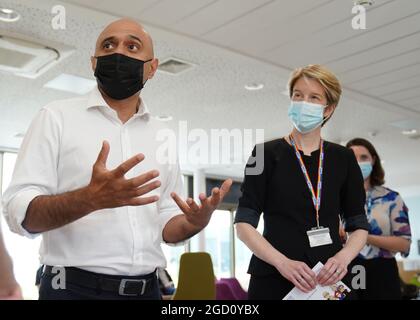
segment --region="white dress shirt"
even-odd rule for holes
[[[150,205],[99,210],[62,227],[43,233],[40,254],[40,263],[53,266],[72,266],[93,272],[116,275],[139,275],[153,272],[158,267],[166,267],[166,261],[161,248],[163,228],[170,219],[182,213],[170,196],[171,192],[183,193],[182,179],[178,161],[174,164],[157,161],[156,152],[161,143],[156,139],[157,131],[166,128],[163,122],[151,117],[143,102],[137,113],[124,124],[119,119],[116,112],[106,104],[97,88],[89,94],[83,97],[67,100],[53,102],[42,108],[32,123],[24,138],[16,163],[11,184],[3,196],[3,208],[5,217],[12,231],[28,237],[34,237],[38,235],[28,233],[22,226],[29,203],[37,196],[59,194],[87,186],[91,179],[92,169],[102,145],[104,139],[111,145],[106,167],[111,170],[138,153],[144,153],[145,159],[126,174],[126,178],[131,178],[153,169],[159,170],[160,174],[161,187],[146,195],[160,195],[159,201]]]

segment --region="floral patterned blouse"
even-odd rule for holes
[[[408,209],[403,201],[402,197],[398,193],[383,186],[376,186],[366,193],[366,210],[367,216],[370,226],[370,235],[403,237],[411,242],[411,233],[408,214]],[[358,256],[365,259],[379,258],[393,258],[396,253],[371,245],[366,245]],[[404,257],[408,256],[409,252],[400,252]]]

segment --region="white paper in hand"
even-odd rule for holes
[[[312,292],[306,293],[295,287],[282,299],[285,300],[343,300],[351,292],[350,288],[345,285],[341,280],[335,284],[330,286],[325,286],[325,287],[318,285],[316,287]],[[312,269],[316,275],[322,270],[323,266],[322,262],[318,262]]]

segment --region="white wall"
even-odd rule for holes
[[[409,209],[409,216],[412,234],[412,243],[410,252],[409,259],[420,259],[420,256],[418,246],[418,242],[420,239],[420,195],[418,196],[403,198],[406,204]]]

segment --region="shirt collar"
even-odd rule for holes
[[[86,105],[86,109],[97,108],[108,108],[113,110],[106,102],[103,97],[97,86],[95,86],[95,88],[89,93]],[[141,99],[141,103],[138,111],[134,116],[138,117],[147,116],[145,117],[150,117],[150,112],[143,100],[144,99]]]

